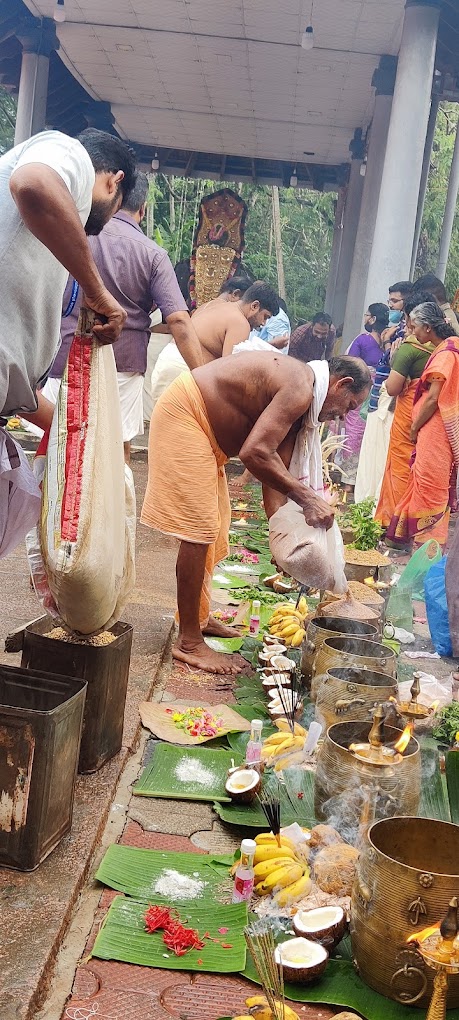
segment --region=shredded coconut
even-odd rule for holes
[[[214,771],[204,767],[199,761],[191,757],[184,756],[175,768],[175,774],[178,779],[183,782],[194,783],[204,786],[210,786],[217,781],[217,777]]]
[[[171,899],[182,900],[193,899],[199,897],[207,883],[201,880],[184,875],[173,869],[165,869],[157,880],[153,888],[154,892]]]

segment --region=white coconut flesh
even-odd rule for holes
[[[300,928],[306,932],[314,933],[327,930],[342,922],[344,915],[342,908],[330,906],[307,911],[300,911],[295,915],[294,922],[296,927]]]
[[[271,657],[271,665],[276,669],[281,672],[288,671],[290,672],[294,667],[294,662],[282,654],[278,654],[277,653]],[[286,649],[282,649],[283,652]]]
[[[255,769],[237,771],[229,777],[226,783],[226,789],[231,792],[238,793],[244,792],[253,788],[259,780],[259,774]]]
[[[270,663],[273,658],[279,657],[283,657],[282,653],[286,651],[286,647],[280,644],[276,644],[268,647],[264,647],[262,652],[260,652],[259,656],[260,660],[265,662]]]
[[[277,692],[272,693],[269,695],[270,701],[270,707],[275,708],[279,708],[284,707],[284,702],[287,707],[295,706],[296,708],[300,702],[300,698],[296,693],[294,694],[289,689],[285,689],[282,694],[282,699]]]
[[[280,944],[275,951],[275,959],[278,964],[282,962],[282,965],[295,968],[302,969],[310,967],[314,967],[326,960],[328,955],[326,949],[318,943],[309,940],[304,938],[299,937]]]

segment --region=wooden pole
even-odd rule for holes
[[[279,296],[285,300],[286,296],[283,258],[282,247],[281,226],[280,213],[279,190],[278,186],[272,185],[272,212],[274,240],[276,254],[278,289]]]

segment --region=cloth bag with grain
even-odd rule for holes
[[[133,475],[124,462],[121,421],[115,363],[112,346],[98,344],[92,336],[93,317],[83,308],[69,355],[49,435],[44,437],[37,453],[35,469],[42,483],[42,507],[38,527],[28,538],[28,551],[35,588],[46,610],[61,619],[73,631],[88,635],[110,626],[119,619],[135,583],[135,537],[136,515]]]
[[[269,539],[270,549],[277,565],[297,581],[310,587],[324,589],[340,594],[347,590],[347,582],[344,571],[345,563],[342,537],[336,521],[329,530],[309,526],[306,522],[301,508],[293,500],[289,500],[274,513],[269,522]],[[308,364],[315,376],[313,399],[310,407],[304,418],[296,440],[289,469],[291,474],[321,497],[325,498],[323,478],[319,415],[327,394],[329,382],[328,362],[314,361]]]

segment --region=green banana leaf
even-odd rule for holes
[[[456,751],[449,751],[446,755],[445,763],[446,769],[446,779],[451,819],[455,824],[459,824],[459,753]]]
[[[212,650],[229,654],[237,652],[241,649],[243,642],[243,637],[227,638],[205,637],[205,642]]]

